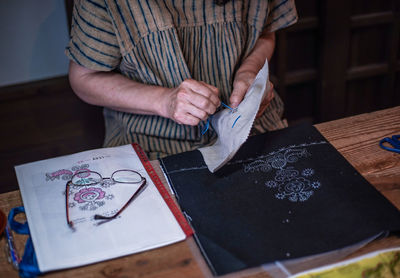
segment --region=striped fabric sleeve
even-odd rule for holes
[[[74,5],[71,28],[71,37],[65,52],[68,58],[80,65],[93,70],[104,71],[110,71],[117,67],[120,62],[121,58],[120,48],[118,42],[111,19],[108,13],[104,0],[77,0]]]
[[[298,17],[295,5],[294,0],[269,0],[268,7],[269,11],[268,14],[268,18],[265,26],[266,30],[270,32],[274,32],[278,30],[289,26],[297,22]]]

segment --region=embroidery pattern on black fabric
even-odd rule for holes
[[[262,172],[266,173],[275,170],[275,178],[265,181],[265,185],[268,189],[276,191],[275,196],[278,199],[282,200],[287,198],[289,201],[296,202],[302,202],[306,201],[314,194],[314,190],[321,187],[320,181],[312,179],[315,173],[315,170],[311,168],[306,168],[300,171],[293,166],[289,166],[290,164],[294,164],[302,158],[310,157],[311,153],[305,147],[312,145],[327,143],[322,141],[317,143],[303,144],[296,146],[294,145],[280,149],[276,152],[272,152],[267,156],[257,159],[250,163],[242,165],[244,173]]]

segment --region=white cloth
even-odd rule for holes
[[[211,124],[217,133],[218,137],[217,141],[211,146],[204,147],[199,149],[203,156],[205,162],[208,168],[211,172],[215,172],[228,162],[232,158],[247,139],[260,106],[261,102],[268,91],[269,75],[268,61],[266,61],[263,67],[258,73],[254,81],[246,93],[245,97],[238,107],[236,112],[232,113],[230,109],[224,109],[214,115],[211,120]]]

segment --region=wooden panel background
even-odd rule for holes
[[[291,125],[300,122],[317,123],[394,106],[400,105],[400,21],[400,0],[334,0],[295,0],[300,19],[296,25],[278,32],[277,37],[276,51],[271,64],[272,79],[278,92],[282,97],[286,106],[285,116]],[[100,147],[103,141],[104,129],[101,108],[85,104],[76,97],[69,86],[67,76],[53,79],[0,88],[0,131],[0,193],[18,189],[13,167],[14,165]],[[66,10],[70,19],[73,0],[66,0]]]
[[[54,79],[0,88],[0,128],[1,132],[0,141],[0,193],[18,189],[17,182],[13,166],[25,163],[86,150],[92,148],[101,147],[104,136],[104,127],[101,108],[89,105],[79,100],[70,87],[67,76]]]
[[[381,1],[377,0],[364,1],[360,0],[326,0],[320,1],[312,0],[297,0],[296,4],[300,18],[298,24],[277,33],[277,46],[273,64],[274,81],[278,91],[286,104],[286,116],[290,122],[304,121],[316,123],[400,105],[400,48],[399,44],[400,34],[400,15],[399,11],[400,1],[396,0]]]

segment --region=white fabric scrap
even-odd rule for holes
[[[269,75],[268,61],[266,61],[263,67],[258,73],[255,79],[247,91],[243,100],[238,107],[236,111],[232,113],[230,109],[224,109],[214,115],[211,120],[211,124],[218,135],[217,141],[211,146],[204,147],[199,149],[210,172],[215,172],[228,162],[236,153],[248,137],[260,105],[268,90],[267,85],[268,85]],[[238,116],[240,117],[234,125],[234,123]]]

